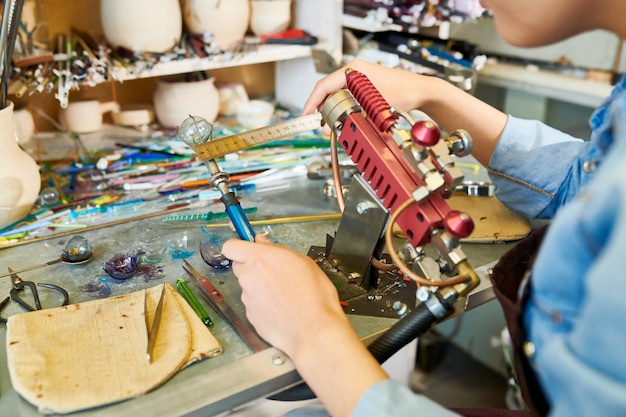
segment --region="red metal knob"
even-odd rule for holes
[[[446,230],[451,234],[456,237],[460,239],[467,237],[473,232],[474,228],[474,223],[471,217],[467,213],[455,210],[452,210],[446,215],[443,223]]]
[[[414,143],[418,145],[425,146],[433,146],[438,143],[441,137],[441,133],[438,127],[432,121],[425,120],[419,121],[414,124],[411,129],[411,138]]]

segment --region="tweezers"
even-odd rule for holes
[[[145,321],[148,341],[147,346],[147,359],[149,363],[153,363],[153,353],[156,342],[162,314],[164,301],[165,285],[163,285],[162,290],[158,304],[155,313],[154,319],[151,326],[149,325],[148,308],[148,291],[146,288],[145,305]]]

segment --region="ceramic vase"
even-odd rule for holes
[[[0,228],[6,227],[28,215],[39,195],[41,180],[39,168],[33,158],[18,145],[13,118],[13,103],[8,101],[6,107],[0,111],[0,149],[2,149],[0,156]]]
[[[288,28],[291,20],[291,0],[251,0],[251,9],[250,28],[253,33],[258,36],[266,34],[270,34],[282,31]]]
[[[244,37],[248,27],[250,15],[250,7],[249,0],[182,0],[183,15],[183,19],[188,32],[196,34],[210,33],[214,37],[221,49],[228,49]]]
[[[35,124],[34,119],[30,111],[26,107],[18,110],[14,110],[13,115],[13,119],[14,125],[18,139],[19,144],[23,146],[29,145],[33,138],[35,131]]]
[[[105,38],[112,47],[123,47],[136,51],[164,53],[179,43],[182,35],[182,13],[179,0],[101,0],[101,17]]]
[[[215,79],[212,77],[207,79],[198,81],[181,81],[176,78],[160,78],[157,82],[157,86],[154,93],[153,102],[155,114],[160,124],[165,127],[177,127],[190,115],[202,117],[212,124],[217,117],[220,104],[219,92],[214,83]]]
[[[95,100],[69,101],[68,107],[59,109],[59,120],[62,126],[70,131],[78,133],[89,133],[99,131],[102,127],[104,114],[110,112],[115,112],[120,110],[120,106],[116,101],[102,102]]]

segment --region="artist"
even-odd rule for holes
[[[513,210],[530,218],[553,219],[543,238],[536,232],[500,260],[493,278],[516,347],[518,368],[527,404],[534,413],[555,417],[626,416],[626,329],[623,324],[626,317],[626,275],[623,268],[626,257],[626,112],[625,79],[618,83],[611,97],[597,109],[590,121],[593,132],[589,141],[579,140],[536,121],[522,120],[502,113],[444,81],[359,61],[347,65],[365,74],[392,106],[402,110],[417,108],[427,113],[447,131],[465,128],[474,139],[474,156],[487,168],[497,187],[498,198]],[[272,244],[259,236],[256,243],[230,239],[222,252],[234,261],[233,270],[241,284],[247,315],[262,337],[290,356],[298,370],[332,416],[450,416],[456,414],[389,378],[358,338],[342,310],[333,284],[312,260],[279,245]],[[503,38],[512,45],[530,47],[546,45],[589,30],[606,29],[626,39],[626,0],[482,0],[482,5],[493,11],[496,27]],[[304,106],[303,113],[313,113],[331,93],[346,86],[343,68],[319,81]]]

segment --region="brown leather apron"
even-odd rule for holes
[[[493,269],[491,279],[496,297],[500,302],[511,338],[515,376],[525,402],[530,411],[494,409],[482,409],[450,408],[465,417],[534,417],[547,415],[549,406],[541,390],[533,370],[523,351],[523,345],[526,340],[522,319],[522,311],[530,286],[528,280],[530,268],[548,226],[538,229],[522,240],[504,255],[500,259]]]
[[[525,402],[529,409],[538,415],[543,416],[547,415],[549,407],[529,361],[523,350],[523,346],[526,339],[523,323],[522,312],[529,293],[530,286],[529,271],[548,226],[543,226],[535,231],[502,256],[493,269],[491,279],[496,297],[500,302],[511,338],[515,376]]]

